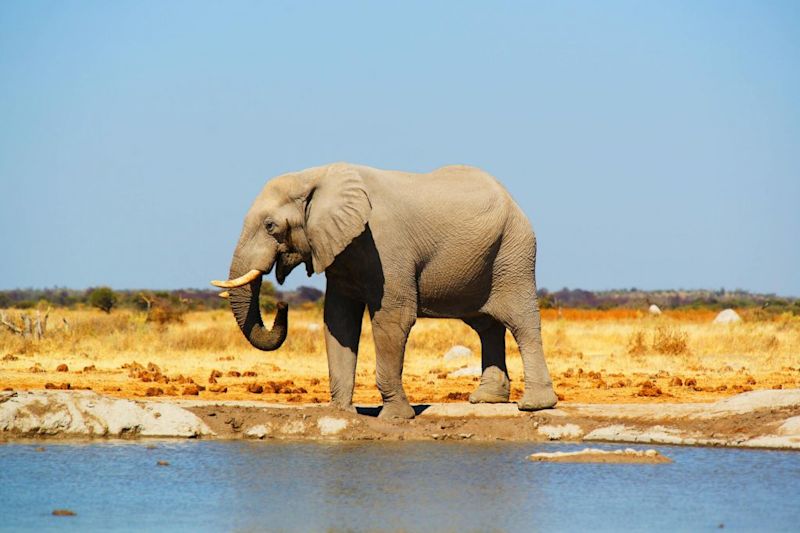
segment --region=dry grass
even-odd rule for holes
[[[53,310],[47,338],[40,341],[25,340],[5,330],[0,331],[0,388],[25,389],[49,387],[91,388],[99,392],[127,397],[151,395],[179,396],[196,392],[205,398],[252,399],[286,402],[328,402],[328,379],[320,310],[311,308],[290,310],[290,331],[285,345],[277,352],[263,353],[249,347],[227,311],[187,312],[182,323],[158,324],[146,321],[145,314],[122,310],[109,315],[93,310]],[[787,316],[763,320],[745,314],[745,323],[714,326],[712,311],[668,312],[657,318],[635,310],[567,310],[543,312],[543,331],[546,354],[557,392],[568,402],[709,401],[749,389],[796,387],[800,379],[800,319]],[[477,335],[462,322],[453,320],[419,320],[407,344],[404,380],[409,397],[415,402],[460,401],[477,385],[476,377],[447,377],[448,373],[468,364],[479,365],[480,344]],[[378,403],[380,398],[374,385],[375,353],[369,321],[365,319],[357,374],[356,403]],[[507,346],[513,399],[522,393],[522,367],[515,342],[509,334]],[[467,345],[475,355],[470,361],[444,362],[441,356],[455,344]],[[71,324],[68,330],[63,326],[63,317]],[[68,371],[55,370],[64,363]]]

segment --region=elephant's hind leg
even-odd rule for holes
[[[531,290],[506,295],[505,299],[497,299],[493,308],[492,316],[499,320],[509,329],[516,340],[519,347],[523,364],[525,389],[522,398],[518,403],[519,410],[532,411],[553,407],[558,401],[546,363],[543,350],[541,332],[541,319],[535,292]]]
[[[482,351],[482,374],[479,386],[469,397],[470,403],[505,403],[509,401],[510,393],[510,382],[506,366],[505,343],[505,336],[506,328],[499,322],[488,316],[463,320],[478,333],[481,341]]]
[[[348,298],[329,286],[326,290],[324,312],[326,350],[328,361],[332,405],[346,410],[355,412],[352,402],[354,387],[358,349],[365,304]]]
[[[554,390],[544,356],[541,333],[541,320],[537,301],[535,295],[528,304],[517,307],[520,311],[511,319],[508,325],[519,346],[523,363],[525,387],[522,399],[518,403],[519,410],[531,411],[549,408],[554,406],[558,400]]]

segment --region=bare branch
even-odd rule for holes
[[[139,294],[140,298],[146,303],[147,307],[147,314],[149,315],[152,305],[154,301],[154,298],[149,297],[144,293],[143,292]]]
[[[40,325],[43,337],[46,334],[47,324],[50,312],[51,312],[52,308],[51,306],[48,306],[42,321]]]
[[[22,335],[23,333],[21,329],[10,322],[6,318],[6,314],[0,311],[0,323],[6,327],[15,334]]]
[[[23,324],[23,332],[22,334],[25,339],[31,337],[33,332],[32,328],[32,324],[31,317],[26,314],[22,316]]]

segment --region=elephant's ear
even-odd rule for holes
[[[371,205],[365,185],[359,173],[351,167],[344,165],[332,165],[319,180],[311,192],[306,207],[306,232],[311,249],[314,271],[320,273],[330,266],[336,256],[344,250],[350,242],[361,234],[364,230],[371,212]]]

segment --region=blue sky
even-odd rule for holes
[[[682,2],[120,2],[3,1],[0,10],[0,288],[110,285],[116,288],[206,287],[209,279],[224,276],[246,209],[269,176],[338,160],[412,171],[427,171],[446,164],[463,163],[485,167],[507,186],[534,224],[539,242],[538,285],[549,288],[736,288],[800,296],[800,2]],[[324,286],[324,277],[295,272],[286,284]]]

